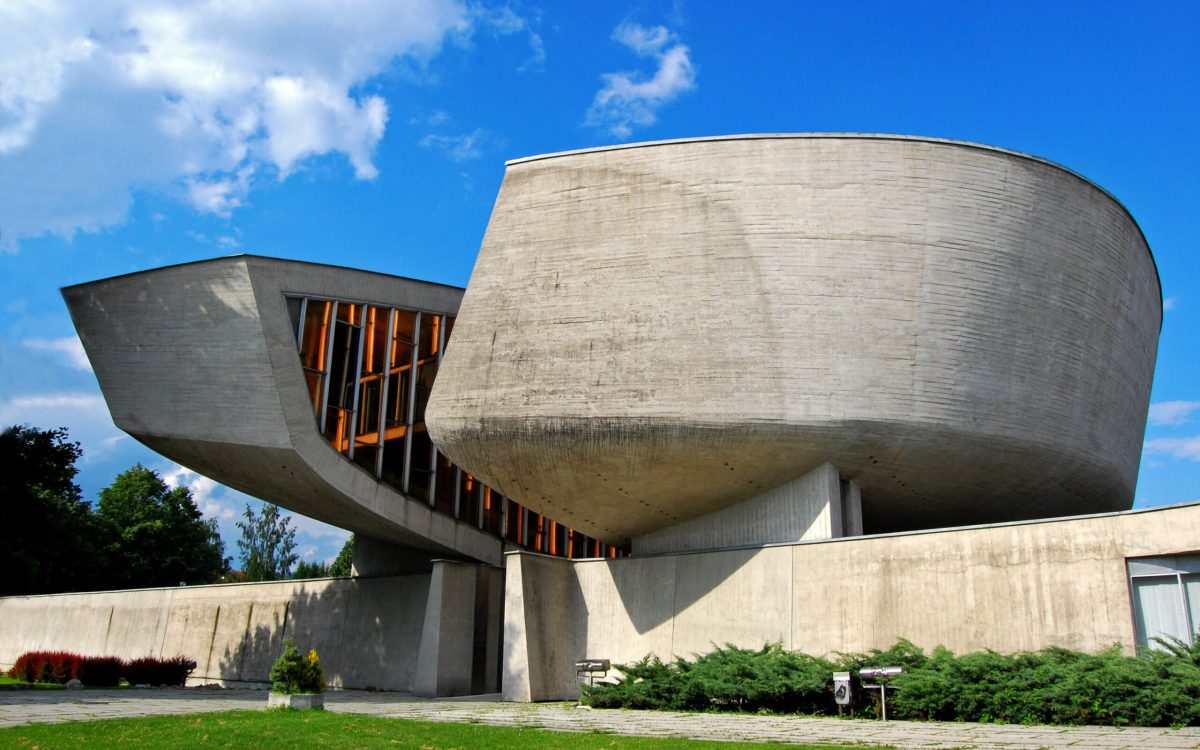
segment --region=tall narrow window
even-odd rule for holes
[[[359,363],[359,348],[363,305],[341,302],[337,307],[332,338],[326,411],[325,436],[337,451],[344,453],[349,452],[351,424]]]
[[[315,415],[319,418],[322,406],[321,401],[323,395],[326,361],[326,349],[328,345],[328,332],[331,302],[327,301],[308,299],[304,305],[303,327],[299,346],[301,363]]]
[[[1178,640],[1188,645],[1197,641],[1200,624],[1200,555],[1179,556],[1131,559],[1127,561],[1137,641],[1139,650],[1162,648],[1157,639],[1168,641]]]
[[[403,490],[411,413],[412,377],[415,351],[414,342],[416,322],[416,313],[410,311],[392,310],[392,346],[389,359],[384,416],[384,450],[382,468],[382,479]]]
[[[389,310],[369,305],[364,319],[361,369],[359,375],[358,400],[355,418],[354,445],[354,461],[375,474],[381,441],[380,428],[383,408],[382,397],[386,375],[388,347]]]

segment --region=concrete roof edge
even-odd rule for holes
[[[221,583],[193,584],[178,586],[159,586],[139,588],[86,590],[31,594],[11,594],[0,596],[0,601],[7,599],[18,599],[118,594],[128,593],[175,592],[201,589],[266,586],[303,585],[312,583],[335,582],[340,581],[349,582],[372,579],[400,578],[429,575],[427,572],[360,576],[334,576],[296,579],[292,578],[269,581],[241,581]]]
[[[505,162],[506,167],[555,158],[612,151],[707,142],[757,140],[813,139],[884,140],[923,142],[992,152],[1040,163],[1071,175],[1105,195],[1123,210],[1138,231],[1154,269],[1159,288],[1160,306],[1162,298],[1162,284],[1158,266],[1144,233],[1127,206],[1106,189],[1087,177],[1055,161],[1029,153],[976,142],[928,136],[904,134],[843,132],[801,132],[797,133],[767,133],[702,136],[618,144],[555,152],[512,159]],[[1162,324],[1162,317],[1160,309],[1160,331]]]
[[[868,540],[918,536],[984,529],[1013,527],[1031,525],[1056,523],[1134,515],[1174,510],[1189,507],[1200,507],[1200,499],[1173,504],[1099,513],[970,525],[953,527],[946,527],[854,536],[752,545],[746,545],[716,549],[674,551],[641,555],[634,554],[631,558],[617,558],[621,559],[647,559],[645,558],[701,554],[724,551],[825,544],[833,544]]]
[[[462,291],[463,287],[393,274],[327,263],[283,258],[245,253],[189,261],[135,271],[95,280],[62,287],[62,291],[107,281],[148,274],[163,270],[239,261],[249,263],[277,263],[327,268],[390,278],[403,281],[429,285]]]

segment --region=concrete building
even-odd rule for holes
[[[887,647],[898,637],[956,649],[1143,648],[1158,633],[1189,637],[1200,623],[1200,505],[1130,513],[1162,313],[1157,269],[1139,227],[1116,199],[1075,173],[1035,157],[974,144],[898,136],[816,134],[710,138],[596,149],[511,161],[467,290],[343,268],[245,256],[177,266],[70,287],[63,292],[117,425],[157,451],[223,483],[359,534],[354,579],[260,589],[253,586],[0,599],[0,664],[33,644],[90,651],[187,651],[205,666],[199,679],[260,681],[260,659],[287,631],[339,650],[329,678],[336,684],[448,695],[500,690],[517,701],[569,697],[577,691],[576,659],[685,655],[727,642],[756,647],[770,640],[813,653]],[[47,618],[76,625],[45,631]],[[274,614],[255,621],[259,600]]]

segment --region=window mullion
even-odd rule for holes
[[[418,310],[414,318],[414,325],[413,330],[414,338],[411,350],[411,362],[409,384],[409,397],[407,406],[403,484],[404,493],[409,493],[410,482],[413,430],[415,410],[416,388],[418,361],[420,341],[420,329],[422,313]]]
[[[334,300],[330,305],[325,357],[323,383],[320,404],[320,431],[323,436],[326,430],[328,410],[329,387],[332,373],[332,363],[335,331],[337,323],[338,301]]]
[[[354,371],[354,385],[350,408],[348,435],[348,457],[353,459],[357,429],[357,422],[359,411],[359,402],[362,374],[362,362],[366,331],[367,306],[363,305],[360,309],[359,339],[357,348],[356,365]]]

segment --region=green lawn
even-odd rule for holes
[[[605,734],[576,734],[552,732],[544,730],[409,721],[324,712],[238,711],[197,715],[31,725],[0,729],[0,747],[45,750],[125,747],[170,750],[178,748],[236,748],[280,750],[291,748],[352,750],[380,748],[391,750],[442,750],[478,748],[509,750],[735,750],[739,748],[806,750],[833,750],[829,746],[734,743],[623,737]]]
[[[24,680],[11,677],[5,673],[0,672],[0,685],[27,684]],[[34,683],[34,689],[46,689],[61,690],[64,686],[57,684]]]

